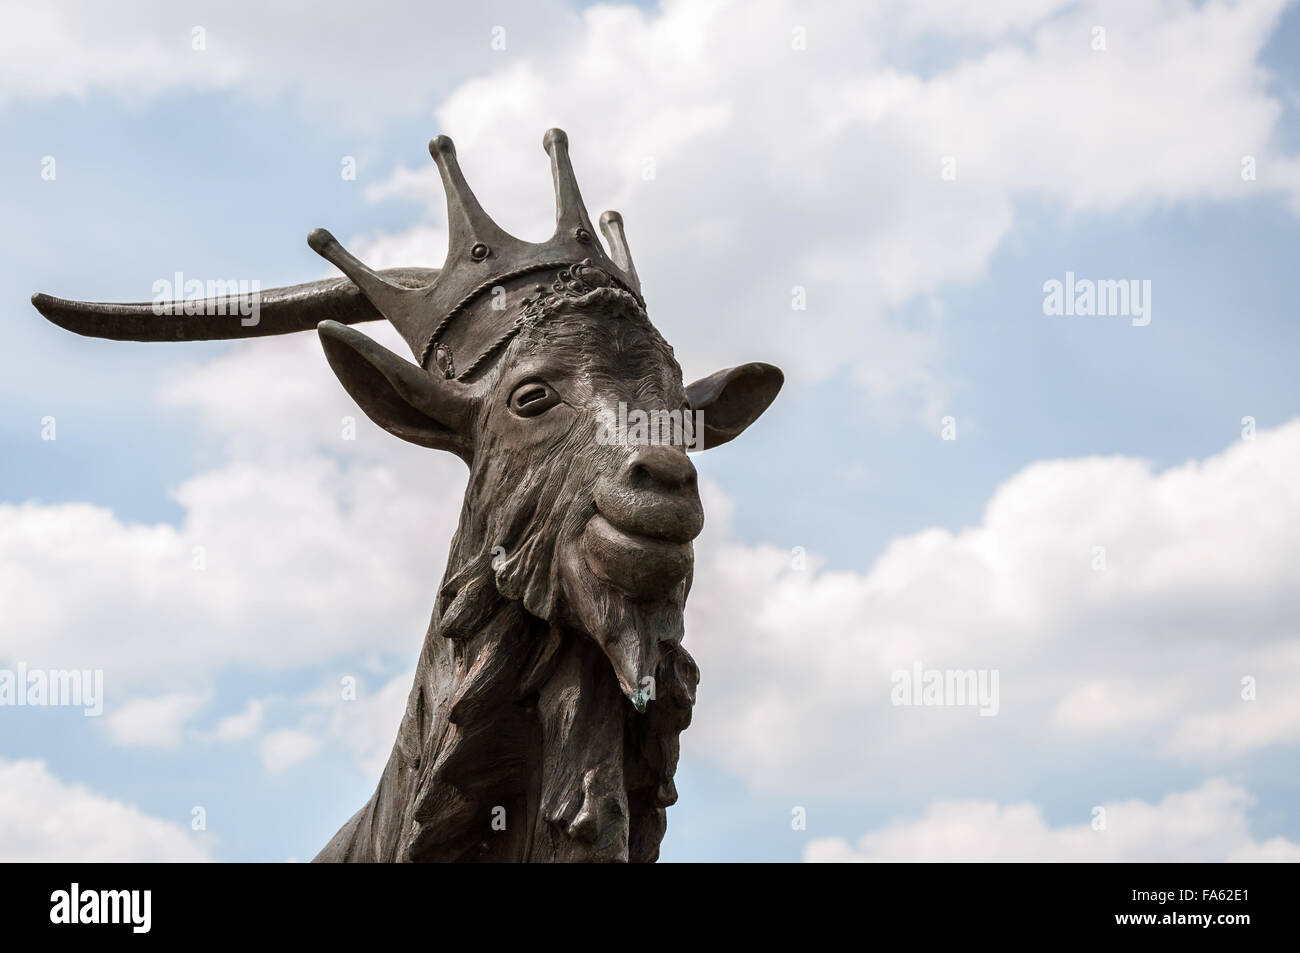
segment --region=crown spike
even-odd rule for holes
[[[592,227],[578,187],[568,152],[568,137],[562,129],[552,128],[545,133],[542,146],[550,158],[553,176],[556,202],[557,235],[569,230],[582,241],[592,241]],[[586,235],[585,239],[579,235],[579,230]]]
[[[630,253],[624,230],[623,218],[618,211],[609,210],[602,213],[599,220],[600,229],[610,250],[614,262],[626,275],[633,290],[640,292],[640,283]]]
[[[366,298],[383,316],[402,330],[401,323],[408,310],[404,305],[410,300],[413,289],[392,283],[348,252],[328,230],[318,227],[308,234],[308,244],[316,252],[344,273],[361,291]]]
[[[448,263],[466,254],[472,261],[481,261],[513,240],[497,226],[482,208],[461,171],[452,140],[443,134],[430,140],[429,151],[439,170],[446,197],[449,234]]]

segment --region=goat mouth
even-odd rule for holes
[[[690,543],[632,533],[619,528],[598,511],[588,522],[582,534],[582,549],[587,566],[601,580],[631,595],[642,596],[661,593],[680,582],[692,569],[693,549]]]

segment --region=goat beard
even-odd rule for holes
[[[535,618],[570,628],[591,637],[607,656],[623,693],[640,712],[659,694],[657,671],[665,655],[679,651],[684,632],[684,609],[691,578],[669,581],[662,592],[650,598],[634,598],[594,575],[582,554],[581,536],[596,511],[592,491],[597,474],[620,464],[616,449],[599,444],[577,427],[522,474],[509,465],[489,466],[472,477],[471,496],[503,502],[486,513],[488,525],[477,540],[477,551],[444,586],[441,596],[447,607],[442,616],[442,633],[456,639],[473,636],[499,607],[501,600],[517,601]]]
[[[596,511],[591,489],[609,451],[583,434],[570,434],[523,476],[508,466],[487,467],[471,476],[471,496],[502,501],[488,513],[485,531],[470,536],[464,523],[452,553],[460,569],[449,576],[440,594],[440,634],[460,643],[464,669],[451,693],[451,721],[457,726],[441,751],[431,752],[417,816],[420,821],[413,856],[443,837],[430,828],[472,809],[472,789],[492,784],[481,772],[485,753],[472,738],[523,736],[532,730],[518,721],[521,701],[536,696],[543,748],[540,809],[551,834],[540,835],[526,848],[533,859],[655,859],[666,825],[665,808],[677,800],[673,780],[679,752],[678,734],[689,725],[698,679],[698,667],[681,646],[689,574],[652,599],[634,599],[594,575],[582,556],[581,534]],[[529,772],[523,764],[509,767],[511,786]],[[460,791],[449,798],[438,777]]]

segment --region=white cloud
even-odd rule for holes
[[[544,125],[566,127],[587,201],[623,211],[651,311],[693,377],[747,359],[772,359],[795,378],[818,378],[847,367],[879,408],[934,417],[946,390],[937,335],[893,323],[893,308],[979,276],[1015,223],[1017,203],[1038,199],[1065,210],[1146,210],[1159,203],[1283,194],[1300,203],[1300,162],[1277,151],[1276,130],[1282,107],[1255,61],[1282,9],[1281,0],[1252,3],[1097,0],[1087,3],[881,5],[667,2],[655,13],[622,6],[594,6],[555,46],[514,56],[456,87],[438,108],[439,126],[455,137],[468,176],[489,212],[522,237],[542,239],[553,225],[547,165],[537,143]],[[368,236],[355,247],[378,265],[439,263],[443,252],[441,192],[431,163],[418,169],[401,168],[370,197],[409,196],[432,209],[432,220],[398,236]],[[957,62],[910,63],[918,38],[935,32],[977,38],[977,46]],[[1241,159],[1255,156],[1259,181],[1242,181]],[[806,289],[807,310],[791,310],[794,287]],[[939,175],[944,156],[956,160],[956,180]],[[806,30],[807,50],[792,49],[793,28]],[[1106,26],[1105,50],[1093,49],[1096,24]]]
[[[226,86],[260,96],[294,87],[318,106],[336,99],[341,122],[442,101],[437,125],[455,136],[471,183],[508,229],[539,239],[552,224],[549,173],[538,143],[544,126],[566,126],[591,210],[622,208],[654,316],[693,376],[748,359],[771,359],[804,379],[847,365],[871,394],[927,415],[944,390],[937,337],[891,324],[891,308],[981,274],[1027,196],[1079,211],[1300,189],[1300,167],[1275,146],[1279,108],[1255,63],[1281,5],[1154,2],[951,4],[941,8],[667,2],[657,11],[600,5],[577,16],[511,18],[508,54],[426,64],[429,32],[390,29],[394,53],[369,74],[325,69],[392,23],[360,8],[303,28],[299,15],[237,5],[212,23],[206,61],[188,50],[190,23],[143,3],[134,24],[95,5],[32,13],[0,40],[0,83],[14,95],[146,94],[176,86]],[[1300,600],[1288,577],[1297,558],[1299,422],[1213,458],[1158,474],[1130,458],[1053,461],[1030,466],[1000,487],[979,526],[955,533],[935,528],[896,540],[866,572],[791,571],[787,547],[740,545],[727,530],[727,500],[713,488],[688,620],[688,644],[704,669],[699,711],[683,745],[766,787],[861,787],[884,775],[918,777],[1021,743],[1068,751],[1124,742],[1167,756],[1213,761],[1300,739],[1300,703],[1286,692],[1300,677],[1294,625]],[[104,667],[111,686],[174,684],[233,665],[290,667],[362,651],[415,655],[460,508],[465,469],[450,457],[403,445],[370,425],[334,381],[311,334],[249,343],[176,376],[166,392],[228,441],[229,462],[186,481],[176,493],[186,515],[179,526],[130,524],[91,504],[0,506],[0,604],[6,607],[4,657],[51,667]],[[405,674],[347,710],[303,707],[316,721],[260,740],[269,771],[312,757],[325,736],[342,740],[372,768],[386,757],[410,680]],[[929,666],[1000,669],[1003,695],[999,716],[888,705],[889,672],[918,660]],[[445,236],[439,213],[402,235],[370,235],[356,249],[375,264],[438,264]],[[907,43],[930,31],[978,38],[980,45],[958,64],[909,64]],[[438,209],[432,164],[369,190],[375,200],[412,195]],[[251,708],[216,729],[244,739],[259,731]],[[67,57],[37,64],[11,44],[37,49],[56,41]],[[1238,160],[1247,152],[1260,159],[1261,181],[1242,183]],[[807,286],[809,311],[790,310],[791,286]],[[289,29],[279,15],[295,20],[289,56],[270,56]],[[1258,677],[1258,701],[1240,700],[1241,677]],[[1107,51],[1090,48],[1094,23],[1107,25]],[[944,155],[957,157],[957,181],[938,178]],[[807,27],[808,51],[790,49],[794,25]],[[149,732],[119,712],[123,738]],[[1093,546],[1106,547],[1107,571],[1091,570]],[[391,328],[366,330],[400,350]],[[343,440],[344,417],[356,420],[357,440]]]
[[[363,771],[377,779],[390,755],[414,680],[414,670],[411,669],[389,679],[371,694],[361,690],[354,700],[342,701],[336,689],[314,696],[311,701],[327,719],[327,731],[332,738],[342,741],[356,756]]]
[[[1213,762],[1300,739],[1300,707],[1285,687],[1300,680],[1295,626],[1300,600],[1287,569],[1300,559],[1300,542],[1284,528],[1300,523],[1300,499],[1289,476],[1300,466],[1300,420],[1200,461],[1156,473],[1142,461],[1120,457],[1041,462],[1013,476],[992,496],[980,525],[958,532],[932,529],[897,539],[865,571],[792,570],[788,546],[740,544],[729,531],[729,501],[714,487],[705,488],[709,525],[698,544],[696,581],[688,609],[688,645],[704,671],[697,716],[683,743],[688,754],[715,758],[745,778],[769,788],[859,789],[885,774],[916,784],[1017,745],[1078,753],[1122,742],[1159,756]],[[35,666],[106,669],[106,686],[170,686],[238,664],[289,668],[362,652],[412,659],[421,642],[460,506],[465,470],[457,460],[399,443],[350,407],[308,336],[251,342],[178,378],[171,395],[196,407],[210,432],[231,436],[231,463],[188,480],[177,494],[186,512],[179,528],[124,524],[107,510],[82,504],[0,506],[0,597],[11,624],[2,652]],[[889,705],[890,673],[916,663],[939,668],[999,669],[1001,696],[998,716],[984,719],[968,709],[898,708]],[[341,739],[370,768],[386,758],[410,681],[404,674],[346,712],[305,702],[298,714],[313,737]],[[309,747],[281,741],[266,748],[276,765]],[[344,414],[357,417],[357,441],[339,439]],[[1241,700],[1242,678],[1258,680],[1257,701]],[[1097,546],[1105,547],[1106,571],[1091,568]],[[206,569],[194,571],[194,546],[204,546]]]
[[[927,0],[923,3],[908,4],[902,13],[908,32],[995,37],[1009,31],[1025,30],[1071,4],[1069,0],[1005,0],[1001,2],[972,4],[957,0]]]
[[[531,49],[573,25],[574,18],[565,5],[547,0],[517,4],[497,12],[498,21],[471,7],[402,0],[377,9],[343,1],[315,7],[236,0],[196,10],[162,0],[133,0],[110,7],[92,0],[63,0],[56,4],[10,6],[0,44],[0,105],[19,97],[30,100],[109,93],[133,103],[174,90],[224,90],[261,103],[290,92],[316,115],[351,128],[372,128],[392,117],[420,115],[434,103],[447,77],[486,69],[511,53]],[[505,26],[506,51],[492,50],[492,29]],[[357,60],[358,49],[384,50],[384,55]],[[357,63],[357,68],[339,69],[339,63]]]
[[[805,862],[1147,862],[1300,861],[1300,845],[1280,837],[1260,842],[1251,837],[1247,814],[1255,799],[1242,787],[1220,779],[1210,779],[1194,790],[1168,795],[1156,804],[1133,800],[1104,804],[1104,814],[1090,813],[1078,823],[1050,827],[1034,803],[1002,805],[991,801],[965,800],[935,802],[918,818],[897,820],[862,837],[855,847],[841,839],[816,839],[804,849]],[[1104,829],[1094,829],[1094,818],[1104,819]]]
[[[170,398],[195,405],[210,432],[230,438],[228,463],[190,478],[175,493],[186,514],[179,526],[126,524],[105,508],[84,504],[0,504],[0,599],[6,607],[6,633],[0,657],[52,668],[104,668],[108,691],[149,682],[165,674],[171,686],[234,663],[279,667],[325,660],[354,650],[413,653],[423,636],[449,540],[457,524],[466,471],[460,460],[403,444],[371,424],[342,391],[324,361],[313,335],[253,342],[201,367],[189,368],[169,389]],[[356,440],[344,439],[344,417],[355,421]]]
[[[180,742],[184,725],[207,701],[207,696],[184,693],[175,693],[159,697],[131,699],[121,706],[112,708],[106,720],[110,737],[116,744],[157,747],[174,747]]]
[[[704,670],[698,713],[683,746],[769,788],[859,789],[885,774],[916,784],[1017,745],[1078,753],[1122,742],[1158,756],[1212,762],[1300,739],[1300,707],[1285,687],[1300,680],[1299,597],[1287,569],[1300,561],[1300,541],[1285,529],[1300,522],[1300,499],[1288,475],[1300,468],[1300,420],[1209,458],[1157,473],[1142,461],[1120,457],[1041,462],[1013,476],[992,496],[980,525],[958,532],[932,529],[897,539],[865,571],[792,570],[788,545],[741,545],[730,532],[726,497],[706,487],[709,524],[697,547],[696,583],[688,608],[688,645]],[[235,664],[289,668],[362,652],[411,659],[419,649],[458,514],[465,470],[457,460],[402,444],[369,423],[343,395],[310,336],[252,342],[178,377],[168,393],[196,408],[209,431],[230,440],[231,463],[188,480],[176,495],[186,511],[179,527],[124,524],[107,510],[82,504],[0,506],[0,596],[10,624],[2,651],[11,659],[51,668],[105,668],[107,686],[174,687]],[[889,705],[890,673],[919,661],[927,667],[1000,670],[999,715],[984,719],[968,709],[898,708]],[[298,714],[313,737],[340,739],[371,768],[386,757],[410,680],[403,675],[346,713],[305,702]],[[339,439],[344,415],[357,417],[357,440]],[[1258,700],[1242,701],[1241,679],[1257,679]],[[1091,568],[1097,546],[1105,547],[1106,571]],[[194,571],[195,546],[202,546],[206,569]],[[371,329],[391,344],[391,330]]]
[[[704,673],[695,720],[683,747],[691,754],[711,756],[764,787],[803,791],[867,785],[882,777],[923,786],[1024,746],[1057,753],[1129,745],[1155,756],[1217,762],[1264,747],[1300,742],[1300,708],[1290,687],[1300,681],[1300,597],[1291,567],[1300,562],[1300,540],[1288,529],[1300,523],[1300,495],[1292,476],[1300,466],[1299,419],[1206,459],[1156,473],[1142,461],[1120,457],[1037,462],[1006,481],[994,494],[979,525],[955,533],[935,528],[895,540],[866,572],[796,571],[787,548],[741,545],[727,538],[727,505],[711,487],[705,502],[712,523],[697,548],[696,581],[688,608],[688,642]],[[981,717],[973,707],[896,707],[890,702],[891,674],[919,662],[926,668],[999,671],[1000,709],[997,717]],[[1256,680],[1255,700],[1242,697],[1245,678]],[[1097,546],[1105,548],[1106,569],[1093,569]]]
[[[265,703],[254,699],[249,701],[244,710],[221,719],[215,727],[214,736],[221,741],[238,741],[252,736],[260,729],[265,711]]]
[[[939,335],[892,319],[896,307],[982,275],[1026,200],[1042,200],[1065,210],[1143,210],[1169,202],[1282,195],[1300,207],[1300,157],[1282,153],[1277,132],[1283,106],[1256,61],[1280,15],[1284,0],[1197,3],[1190,0],[1018,0],[978,5],[954,2],[871,4],[667,0],[655,10],[603,3],[577,13],[556,2],[505,5],[494,24],[478,13],[408,2],[375,11],[341,3],[320,17],[241,0],[204,16],[205,24],[159,0],[136,0],[132,16],[89,2],[23,11],[0,45],[0,86],[25,99],[108,91],[133,98],[179,87],[219,87],[259,99],[291,92],[335,122],[366,125],[436,107],[437,129],[456,136],[472,184],[501,223],[527,237],[542,238],[554,223],[540,133],[551,124],[568,128],[585,195],[594,206],[624,210],[652,312],[694,377],[746,359],[772,359],[794,378],[820,378],[847,367],[879,410],[933,418],[948,394]],[[410,196],[432,209],[431,219],[399,235],[366,235],[352,245],[377,264],[439,264],[445,240],[437,176],[431,161],[367,186],[371,200]],[[321,67],[351,59],[366,42],[386,50],[357,71]],[[207,29],[207,51],[190,48],[195,25]],[[1242,181],[1241,161],[1255,158],[1259,180]],[[956,160],[955,182],[939,177],[945,156]],[[792,310],[793,288],[806,289],[807,310]],[[506,29],[505,50],[491,48],[496,26]],[[1105,50],[1095,49],[1095,26],[1106,29]]]
[[[138,808],[92,792],[80,785],[64,783],[51,774],[42,760],[0,760],[0,862],[63,862],[98,863],[145,862],[192,862],[212,859],[199,838],[184,827],[143,814]]]
[[[1257,61],[1285,1],[1035,0],[871,4],[667,0],[654,10],[605,3],[577,12],[558,2],[504,5],[490,19],[475,11],[406,1],[377,11],[342,2],[311,18],[295,8],[238,0],[198,18],[161,0],[137,0],[124,10],[86,1],[19,10],[0,42],[0,89],[25,100],[106,92],[133,99],[179,88],[222,89],[263,102],[290,92],[322,116],[357,129],[436,108],[437,129],[456,136],[472,181],[493,214],[526,237],[543,237],[552,225],[548,170],[537,143],[546,125],[567,127],[588,200],[626,212],[634,254],[655,316],[695,377],[750,357],[776,360],[795,378],[819,378],[848,367],[879,409],[919,411],[929,420],[947,395],[938,336],[891,321],[894,307],[980,276],[1015,222],[1017,202],[1037,198],[1066,209],[1140,210],[1165,202],[1281,194],[1300,208],[1300,158],[1279,151],[1277,128],[1283,108]],[[431,163],[366,187],[372,200],[413,195],[436,212],[402,236],[371,236],[357,248],[382,263],[438,265],[443,237],[440,190]],[[334,69],[368,43],[386,52],[355,71]],[[1241,161],[1255,158],[1259,180],[1242,181]],[[806,288],[807,310],[791,310],[794,287]],[[945,156],[956,161],[956,181],[939,177]],[[194,28],[205,29],[206,50],[193,50]],[[1095,49],[1095,26],[1106,30],[1105,50]],[[492,48],[495,29],[505,29],[504,50]],[[965,41],[948,51],[935,37]]]
[[[280,773],[311,758],[320,750],[321,742],[319,738],[305,731],[294,729],[282,729],[270,733],[261,741],[260,752],[264,767],[271,773]]]

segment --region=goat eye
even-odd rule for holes
[[[509,405],[512,412],[521,417],[532,417],[542,413],[560,402],[559,395],[548,385],[539,381],[530,381],[518,386],[510,396]]]

